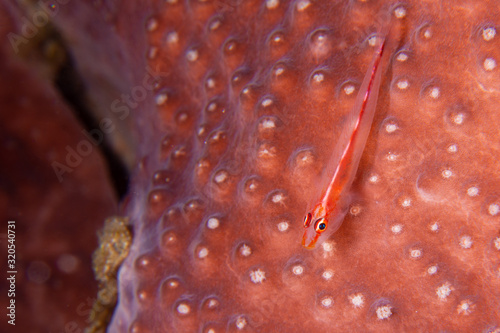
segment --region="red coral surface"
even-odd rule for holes
[[[89,17],[100,17],[116,34],[116,39],[99,39],[106,28],[97,29],[95,46],[106,57],[105,41],[124,48],[123,73],[110,72],[125,77],[117,106],[129,109],[138,136],[136,168],[126,211],[134,225],[134,241],[131,252],[120,273],[120,298],[109,332],[334,332],[341,331],[370,332],[498,332],[500,328],[500,119],[498,112],[500,84],[500,12],[495,1],[445,3],[425,1],[268,1],[170,0],[140,4],[102,2],[94,11],[63,10],[58,22],[64,27],[74,17],[83,31],[89,31]],[[330,155],[374,52],[373,39],[390,16],[403,26],[401,43],[383,79],[375,120],[354,187],[356,198],[340,230],[313,252],[300,247],[303,215],[319,184],[315,181]],[[80,47],[77,64],[85,64],[84,56],[92,47]],[[78,29],[69,29],[69,36],[78,36]]]
[[[150,66],[169,73],[157,90],[156,100],[160,131],[151,131],[157,142],[140,166],[140,179],[150,179],[135,186],[129,209],[136,230],[133,249],[120,274],[120,301],[110,332],[196,332],[246,331],[251,332],[415,331],[487,331],[500,329],[499,171],[498,92],[500,87],[498,26],[500,17],[494,3],[465,1],[451,6],[428,2],[359,1],[337,2],[299,0],[295,1],[244,1],[237,4],[217,1],[162,2],[144,22]],[[395,53],[381,89],[378,110],[355,185],[357,197],[342,227],[321,247],[311,251],[301,248],[302,217],[316,185],[315,178],[325,165],[374,52],[371,40],[390,15],[403,26],[401,46]]]

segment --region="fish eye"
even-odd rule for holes
[[[308,228],[309,227],[311,223],[312,217],[311,213],[308,213],[304,218],[304,228]]]
[[[316,219],[315,226],[315,230],[317,233],[321,233],[326,230],[328,222],[327,221],[325,218],[321,218],[317,220]]]

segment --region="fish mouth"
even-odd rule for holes
[[[316,242],[319,235],[316,235],[314,239],[307,244],[307,237],[305,232],[302,239],[302,246],[310,250],[315,248]]]

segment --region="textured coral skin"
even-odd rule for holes
[[[78,34],[89,32],[91,38],[76,46],[83,74],[91,67],[85,57],[112,44],[94,18],[102,18],[128,49],[125,61],[109,50],[107,56],[124,66],[120,78],[140,83],[147,66],[170,74],[132,114],[140,140],[137,152],[141,158],[131,188],[127,212],[134,222],[135,236],[131,254],[120,273],[120,301],[109,332],[216,332],[233,331],[264,332],[353,331],[492,332],[500,329],[499,138],[499,49],[500,15],[496,1],[445,3],[432,1],[267,1],[171,0],[139,4],[97,1],[94,11],[84,2],[70,2],[54,20],[69,27],[65,32],[71,42],[80,41]],[[406,31],[401,52],[396,54],[381,89],[379,107],[355,185],[357,199],[341,228],[324,247],[309,252],[300,246],[303,213],[316,185],[314,179],[327,162],[345,115],[349,112],[373,52],[368,38],[381,27],[379,19],[404,7]],[[78,295],[67,303],[57,303],[49,290],[50,299],[37,307],[39,331],[63,330],[81,300]],[[60,314],[54,329],[53,317],[39,309]],[[102,179],[90,170],[82,179]],[[57,305],[70,303],[71,316]],[[78,282],[65,284],[69,296]],[[90,279],[88,270],[81,281]]]
[[[500,118],[498,114],[500,75],[498,70],[500,13],[494,2],[463,1],[454,5],[433,2],[351,1],[244,1],[237,6],[217,1],[165,1],[143,23],[150,49],[145,52],[150,65],[170,73],[156,92],[159,131],[149,130],[154,139],[139,166],[128,209],[134,224],[135,237],[131,253],[120,273],[120,300],[109,332],[194,332],[419,331],[488,332],[500,330],[499,141]],[[340,230],[322,247],[310,252],[300,247],[302,216],[315,184],[314,180],[325,164],[374,51],[368,39],[381,26],[376,22],[388,13],[402,17],[406,31],[383,84],[375,120],[355,185],[358,197]]]

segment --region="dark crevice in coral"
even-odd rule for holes
[[[61,35],[53,25],[49,24],[40,31],[32,47],[27,49],[26,56],[38,58],[37,64],[49,66],[54,85],[79,120],[87,133],[95,133],[88,139],[94,149],[99,149],[107,164],[110,178],[117,195],[121,200],[128,190],[129,172],[122,158],[114,149],[98,126],[99,122],[90,106],[88,95],[84,82],[79,73],[69,50]]]
[[[100,133],[103,137],[104,135],[99,129],[99,125],[97,120],[88,106],[85,87],[74,65],[71,55],[67,51],[66,60],[59,69],[55,78],[55,85],[65,100],[72,108],[75,114],[81,122],[87,133]],[[110,178],[119,198],[121,199],[127,194],[129,179],[129,172],[122,160],[105,138],[100,138],[99,135],[92,135],[94,141],[104,157],[108,166]]]
[[[39,29],[30,42],[21,44],[19,57],[32,64],[34,68],[40,72],[41,76],[48,78],[53,82],[54,86],[77,117],[87,133],[94,133],[93,137],[88,139],[94,149],[98,149],[104,158],[108,168],[110,179],[119,199],[123,198],[127,192],[129,183],[129,172],[123,158],[116,152],[106,136],[100,129],[98,119],[92,109],[89,96],[82,77],[78,71],[70,51],[62,35],[53,23],[48,23]]]

